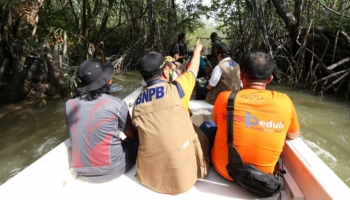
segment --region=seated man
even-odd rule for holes
[[[160,53],[152,52],[144,56],[140,61],[140,71],[144,79],[147,83],[147,88],[138,96],[133,109],[132,121],[138,128],[140,141],[139,152],[136,163],[137,169],[136,177],[141,184],[159,193],[177,194],[186,192],[194,185],[198,178],[204,178],[209,171],[210,155],[209,142],[205,135],[196,127],[193,126],[188,110],[188,106],[192,90],[195,84],[195,79],[199,66],[199,57],[202,44],[197,42],[194,52],[195,61],[193,61],[190,68],[173,82],[170,82],[170,65]]]
[[[82,178],[94,183],[109,181],[121,175],[130,169],[136,161],[138,146],[137,132],[132,123],[127,104],[122,100],[116,97],[109,95],[109,87],[112,83],[112,77],[114,69],[113,65],[103,65],[97,58],[92,58],[80,64],[77,71],[77,76],[81,81],[73,98],[67,101],[65,106],[66,124],[69,131],[72,150],[72,161],[71,166]],[[128,137],[122,141],[119,135],[121,131]]]
[[[219,61],[218,65],[214,69],[208,84],[204,87],[198,87],[196,94],[196,100],[205,100],[209,103],[214,104],[217,97],[221,91],[228,90],[238,91],[240,89],[241,83],[239,76],[240,72],[240,68],[238,63],[232,60],[228,55],[231,55],[231,51],[230,47],[226,46],[219,46],[217,53],[217,57]]]
[[[275,66],[274,62],[271,57],[264,53],[260,52],[250,53],[243,61],[241,65],[242,68],[241,77],[243,84],[243,90],[239,91],[236,96],[234,105],[234,121],[233,125],[234,133],[234,144],[244,163],[253,165],[267,174],[272,174],[279,157],[281,153],[285,142],[286,136],[291,139],[296,139],[299,135],[299,124],[296,112],[293,104],[289,97],[285,94],[273,91],[265,90],[266,84],[269,84],[273,78],[272,73]],[[200,127],[208,137],[213,145],[212,152],[212,162],[215,169],[220,175],[229,180],[232,180],[227,171],[226,166],[228,162],[227,129],[227,103],[231,91],[226,91],[220,93],[213,107],[213,121],[205,121]]]

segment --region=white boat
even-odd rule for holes
[[[118,178],[109,182],[97,184],[90,183],[80,180],[76,173],[70,167],[71,151],[69,138],[18,174],[0,186],[0,200],[67,200],[72,199],[76,200],[123,199],[214,199],[258,199],[246,191],[236,184],[223,178],[211,167],[209,173],[205,179],[198,180],[194,186],[188,192],[177,195],[159,194],[141,185],[135,178],[136,167],[135,166],[125,174]],[[282,157],[287,174],[284,176],[285,188],[281,195],[282,199],[292,199],[296,200],[309,199],[350,199],[350,191],[347,185],[341,180],[334,173],[309,147],[300,139],[287,141],[283,150]],[[202,101],[196,101],[194,100],[190,102],[190,108],[193,114],[193,122],[198,125],[204,120],[211,118],[212,110],[212,105]],[[141,87],[125,98],[131,112],[135,99],[142,90]],[[278,195],[265,199],[278,199],[279,195]]]

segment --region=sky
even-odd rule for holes
[[[202,0],[203,4],[205,5],[209,5],[211,1],[212,0]],[[178,4],[180,3],[181,5],[183,0],[176,0],[175,3]]]
[[[212,0],[202,0],[203,5],[210,5],[211,1]],[[180,8],[182,4],[183,6],[183,0],[175,0],[176,5],[177,4],[180,4]],[[208,21],[208,19],[205,17],[203,16],[201,17],[202,21]],[[215,21],[214,19],[210,18],[209,18],[209,22],[212,23],[216,22]]]

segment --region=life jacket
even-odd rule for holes
[[[214,104],[217,97],[221,91],[230,90],[235,91],[239,91],[241,83],[240,78],[240,69],[239,64],[232,60],[233,59],[230,59],[220,62],[218,66],[222,69],[222,74],[218,83],[213,89],[209,91],[206,97],[206,101],[209,103]]]
[[[204,178],[208,172],[210,160],[209,156],[210,150],[208,149],[207,156],[203,152],[201,147],[204,143],[201,138],[203,134],[197,135],[188,112],[184,107],[181,101],[177,87],[173,84],[170,84],[163,81],[148,87],[139,95],[135,103],[132,116],[132,121],[138,128],[140,142],[139,151],[136,163],[137,171],[136,177],[141,184],[159,193],[165,193],[178,194],[187,191],[194,185],[198,178]],[[207,138],[204,139],[209,147],[209,142]]]

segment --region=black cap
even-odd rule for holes
[[[217,54],[224,54],[229,55],[233,52],[231,52],[231,48],[229,46],[223,45],[221,45],[218,47]]]
[[[101,88],[108,83],[111,78],[112,78],[114,70],[114,65],[110,64],[103,65],[101,61],[100,60],[96,58],[92,58],[85,61],[78,66],[78,69],[76,74],[78,78],[79,78],[81,82],[77,88],[77,92],[78,91],[82,93],[86,93],[90,91],[96,90]]]
[[[212,32],[210,36],[212,38],[217,36],[217,33],[216,32]]]
[[[148,74],[156,72],[162,69],[166,66],[167,66],[168,62],[166,62],[164,57],[161,53],[155,52],[150,52],[141,58],[139,62],[140,70],[141,74],[144,75],[148,75]]]

